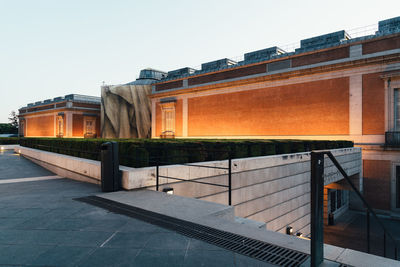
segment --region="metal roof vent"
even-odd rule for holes
[[[149,79],[160,80],[166,77],[167,75],[167,73],[162,71],[155,70],[155,69],[148,68],[140,71],[140,74],[138,79]]]
[[[183,68],[171,71],[168,72],[168,78],[174,78],[176,77],[189,75],[194,73],[196,70],[192,68],[186,67],[184,68]]]
[[[223,58],[225,59],[222,59],[205,63],[204,62],[201,66],[202,71],[218,70],[219,69],[225,68],[232,65],[236,65],[238,63],[235,61],[227,58]]]
[[[375,33],[378,35],[382,35],[391,34],[395,33],[400,32],[400,16],[398,17],[397,17],[385,20],[379,21],[378,31]]]
[[[274,46],[275,47],[272,47],[264,49],[251,52],[244,54],[244,61],[254,61],[267,60],[274,56],[282,54],[286,53],[285,52],[284,50],[278,47]]]
[[[343,42],[350,39],[350,35],[347,34],[346,31],[343,30],[331,33],[310,38],[301,40],[301,48],[295,49],[296,53],[298,53],[315,50],[330,47],[339,45]]]

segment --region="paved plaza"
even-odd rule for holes
[[[100,193],[100,187],[90,184],[57,177],[52,173],[22,157],[10,151],[0,153],[0,266],[269,266],[262,262],[165,229],[122,215],[112,213],[100,208],[74,200],[77,198]],[[18,179],[35,178],[35,181],[16,182]]]

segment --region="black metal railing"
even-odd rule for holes
[[[156,177],[156,191],[159,191],[160,183],[160,178],[170,179],[179,181],[184,182],[188,182],[201,184],[214,186],[228,188],[228,205],[232,205],[232,158],[229,152],[228,163],[228,167],[221,167],[204,165],[188,163],[173,164],[178,165],[191,167],[196,168],[204,168],[224,170],[227,171],[228,179],[228,185],[201,181],[199,179],[211,178],[217,176],[219,176],[222,174],[215,175],[215,176],[201,177],[194,179],[185,179],[182,177],[175,177],[160,175],[160,165],[172,164],[171,163],[163,162],[159,160],[159,158],[154,159],[151,161],[155,161]]]
[[[397,260],[398,247],[396,241],[393,236],[388,230],[354,184],[340,164],[330,151],[311,152],[311,266],[317,266],[323,261],[323,192],[324,182],[323,178],[324,170],[324,155],[327,155],[328,157],[333,163],[365,206],[366,210],[367,228],[367,252],[370,253],[370,213],[376,219],[379,225],[383,230],[383,243],[384,257],[386,257],[386,237],[390,238],[394,245],[394,259]]]
[[[400,147],[400,131],[388,131],[390,132],[385,132],[385,146],[388,147]]]

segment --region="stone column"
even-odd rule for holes
[[[187,97],[184,97],[182,103],[182,137],[188,137],[188,101]]]
[[[349,77],[349,135],[362,135],[362,74],[358,74]]]

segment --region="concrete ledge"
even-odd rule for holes
[[[212,216],[225,219],[230,221],[234,220],[234,211],[233,207],[215,203],[189,198],[164,193],[150,190],[136,190],[134,191],[121,191],[101,194],[97,196],[107,199],[148,210],[161,214],[178,218],[184,220],[190,221],[209,216]]]
[[[0,151],[5,150],[13,150],[19,147],[19,145],[17,144],[11,144],[7,145],[0,145]]]
[[[72,179],[96,184],[100,184],[101,176],[101,163],[98,161],[91,160],[60,154],[25,147],[17,146],[14,150],[30,160],[43,167],[55,173],[60,176]]]

